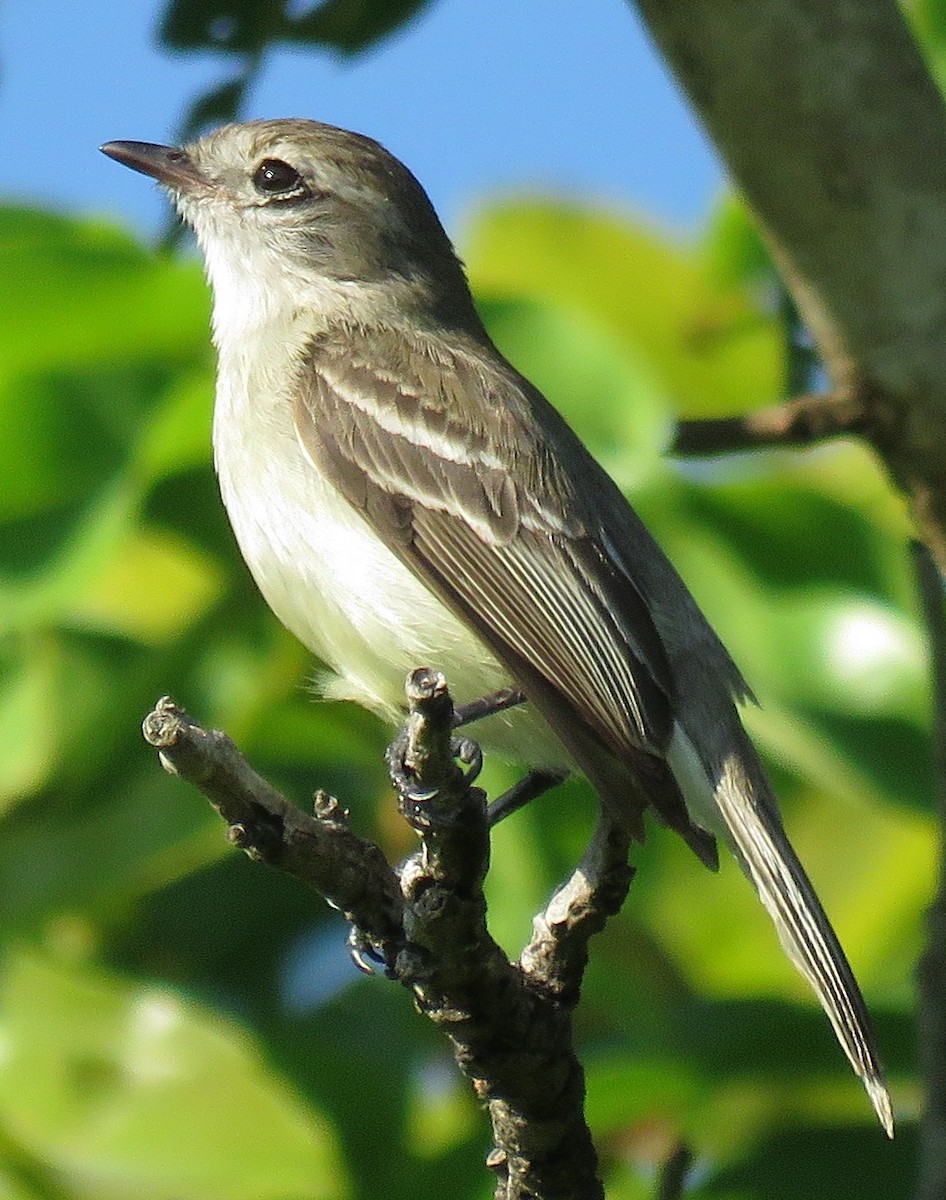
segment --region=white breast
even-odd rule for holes
[[[443,670],[459,703],[510,685],[508,674],[481,642],[435,598],[376,536],[365,521],[314,468],[296,439],[288,386],[292,362],[301,356],[312,332],[310,323],[299,324],[297,303],[310,313],[337,309],[340,294],[320,295],[311,280],[298,280],[299,288],[261,288],[267,265],[220,253],[219,240],[197,225],[214,293],[214,339],[220,355],[213,432],[215,462],[222,495],[240,550],[263,595],[280,621],[335,673],[322,683],[326,696],[355,700],[394,721],[403,705],[405,675],[418,666]],[[557,740],[536,712],[521,708],[476,726],[476,734],[512,757],[547,764],[567,761]]]
[[[294,430],[291,405],[282,381],[263,370],[260,335],[244,333],[237,350],[232,344],[221,354],[214,422],[215,462],[225,505],[243,555],[263,595],[279,619],[339,676],[326,689],[332,696],[350,698],[389,715],[403,702],[404,676],[415,666],[436,666],[446,671],[457,698],[472,698],[507,684],[506,673],[476,638],[386,548],[361,517],[314,468],[301,449]]]

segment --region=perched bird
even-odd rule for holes
[[[713,867],[717,835],[729,845],[768,910],[787,953],[815,990],[887,1133],[892,1133],[891,1107],[861,994],[835,934],[783,830],[772,791],[736,711],[749,689],[682,581],[616,486],[544,397],[498,353],[478,317],[462,267],[423,189],[407,168],[372,139],[304,119],[229,124],[182,149],[131,141],[109,142],[103,152],[165,185],[198,239],[214,294],[213,333],[219,359],[212,442],[221,491],[239,545],[261,591],[278,618],[335,673],[326,691],[396,718],[408,670],[433,665],[444,671],[460,701],[515,685],[527,695],[527,707],[487,718],[483,738],[532,763],[576,765],[632,834],[643,837],[642,812],[648,804]]]

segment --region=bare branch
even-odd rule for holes
[[[422,669],[408,679],[408,725],[387,753],[402,812],[421,836],[421,848],[399,867],[396,879],[378,847],[353,835],[337,803],[319,792],[315,818],[296,808],[251,769],[225,734],[203,730],[166,697],[146,719],[143,730],[167,769],[198,786],[228,823],[230,840],[257,858],[288,871],[328,896],[358,928],[356,937],[382,956],[390,975],[411,989],[419,1009],[449,1037],[457,1062],[490,1112],[496,1146],[487,1163],[497,1174],[496,1195],[511,1200],[521,1197],[603,1197],[592,1139],[583,1115],[584,1077],[572,1045],[572,1012],[578,1000],[590,939],[621,906],[632,875],[627,863],[628,834],[603,815],[580,866],[536,921],[534,937],[515,966],[489,935],[482,886],[489,862],[489,821],[485,794],[474,785],[480,762],[478,747],[457,735],[454,709],[442,674]]]
[[[396,878],[379,847],[350,831],[346,813],[325,793],[317,793],[314,818],[288,801],[251,768],[225,733],[204,730],[168,697],[163,697],[142,724],[145,740],[158,749],[163,767],[199,788],[228,824],[228,840],[251,855],[298,877],[344,912],[385,962],[393,961],[403,941],[402,899]]]
[[[423,838],[422,850],[402,867],[409,946],[398,962],[399,977],[413,988],[420,1008],[443,1029],[453,1044],[455,1058],[490,1112],[496,1146],[488,1161],[497,1174],[496,1197],[602,1197],[595,1150],[583,1114],[584,1076],[572,1046],[571,1005],[564,1005],[545,988],[535,988],[525,974],[517,970],[487,932],[485,899],[480,886],[488,864],[488,822],[484,793],[468,786],[449,758],[453,707],[441,703],[447,687],[438,672],[415,672],[407,684],[410,707],[405,755],[418,779],[411,800],[416,807],[418,792],[429,809],[411,814]],[[428,796],[424,789],[435,779],[447,781],[443,793]]]
[[[682,456],[705,456],[780,446],[804,447],[834,437],[870,434],[874,426],[863,398],[846,391],[833,393],[802,395],[782,404],[735,417],[692,420],[681,422],[677,429],[670,452]]]
[[[946,111],[896,0],[674,0],[635,1],[757,218],[773,256],[826,362],[833,389],[871,391],[877,416],[873,441],[897,482],[911,498],[918,523],[941,569],[946,569],[946,173]]]

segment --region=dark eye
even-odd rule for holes
[[[306,186],[299,172],[286,162],[276,159],[267,159],[260,163],[253,175],[253,183],[260,192],[273,195],[292,193],[297,195],[306,191]]]

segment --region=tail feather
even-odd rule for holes
[[[860,1078],[887,1136],[894,1136],[891,1104],[864,1000],[843,951],[812,886],[783,829],[760,766],[749,744],[728,755],[713,784],[707,777],[688,738],[677,725],[669,759],[696,823],[727,840],[773,921],[785,952],[813,988],[854,1070]]]

